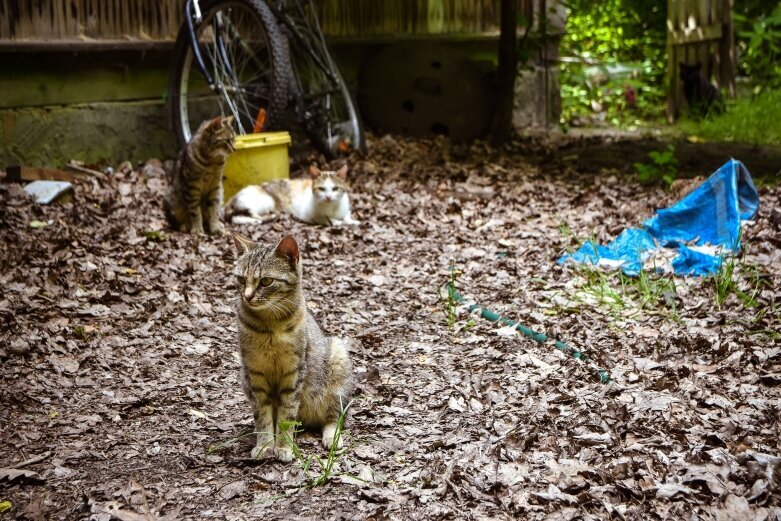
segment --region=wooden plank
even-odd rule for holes
[[[721,39],[723,32],[722,24],[713,24],[708,26],[689,28],[683,30],[668,32],[668,44],[675,46],[678,45],[692,44],[701,42]]]
[[[728,90],[729,98],[735,98],[736,94],[736,65],[737,61],[734,37],[734,29],[733,14],[734,0],[721,0],[722,4],[721,9],[723,18],[721,21],[724,27],[724,34],[722,39],[719,44],[720,67],[719,72]]]
[[[73,182],[83,177],[83,176],[77,173],[72,173],[57,169],[22,166],[7,166],[5,181],[14,181],[18,182],[23,181],[48,180],[64,181]]]
[[[709,20],[709,4],[710,0],[696,0],[696,13],[695,18],[697,27],[702,27],[707,26],[712,24]]]
[[[147,35],[154,40],[174,38],[181,23],[183,0],[0,0],[0,41],[28,41],[74,40],[84,36],[98,40],[132,39]],[[318,8],[326,35],[347,37],[392,36],[400,33],[454,35],[484,34],[499,31],[499,0],[320,0],[314,3]],[[518,0],[522,9],[538,19],[540,2],[529,0]],[[17,14],[19,20],[10,20],[12,12]]]
[[[168,40],[79,40],[48,40],[6,41],[0,40],[0,52],[37,52],[86,51],[136,50],[162,50],[171,49],[174,44],[173,39]]]
[[[678,90],[677,86],[678,78],[677,52],[678,48],[671,45],[669,41],[667,43],[667,69],[665,74],[667,87],[666,108],[668,121],[671,123],[677,118],[678,110]],[[667,29],[668,33],[677,29],[677,21],[678,13],[676,0],[667,0]]]

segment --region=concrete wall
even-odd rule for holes
[[[141,51],[0,53],[0,170],[8,165],[58,166],[73,158],[91,164],[115,164],[124,160],[139,162],[151,157],[166,158],[176,154],[175,138],[169,129],[166,108],[169,50]],[[399,103],[383,110],[381,118],[372,120],[378,130],[420,135],[430,134],[433,123],[447,119],[445,127],[452,128],[458,118],[467,127],[470,122],[487,121],[493,109],[490,86],[495,68],[495,39],[446,41],[449,54],[462,55],[462,66],[436,78],[449,94],[421,99],[421,106],[429,106],[424,121],[405,133],[394,117],[410,119]],[[522,69],[517,86],[514,122],[518,128],[558,123],[558,86],[555,67],[541,66],[539,49]],[[337,42],[331,47],[348,83],[368,111],[367,100],[385,102],[383,91],[368,87],[361,74],[395,43]],[[409,71],[409,64],[389,62],[390,74],[406,75],[413,80],[419,76],[418,71]],[[470,81],[471,103],[463,103],[459,89],[465,88],[465,81]],[[432,45],[432,39],[404,44],[426,48]],[[475,136],[452,132],[451,137],[469,139]],[[440,119],[432,111],[443,114]]]
[[[0,53],[0,168],[14,164],[37,166],[58,166],[75,159],[91,163],[108,162],[115,163],[126,159],[139,161],[152,157],[169,157],[175,154],[174,138],[168,128],[165,104],[167,84],[168,51],[143,52],[110,51],[101,53],[82,52],[76,53]]]

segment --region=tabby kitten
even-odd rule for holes
[[[302,269],[298,245],[291,236],[286,236],[275,246],[254,243],[234,232],[233,236],[238,255],[234,270],[240,293],[237,311],[244,391],[252,406],[258,440],[250,455],[256,459],[269,454],[285,462],[293,460],[292,449],[285,443],[286,435],[292,437],[290,421],[295,419],[307,427],[322,428],[322,443],[327,449],[333,445],[340,409],[347,404],[353,387],[352,368],[347,348],[348,339],[326,336],[307,307],[302,288]],[[337,443],[337,448],[342,447],[341,438]]]
[[[313,165],[310,169],[310,179],[287,179],[271,181],[260,185],[247,186],[237,193],[227,204],[226,210],[234,224],[258,223],[263,221],[263,215],[273,212],[286,212],[307,223],[331,225],[352,225],[360,223],[351,216],[349,193],[349,185],[347,181],[347,165],[336,171],[321,171]]]
[[[211,234],[221,234],[225,231],[220,219],[223,196],[222,175],[228,156],[234,149],[234,140],[235,134],[232,127],[233,116],[225,118],[219,116],[202,123],[190,141],[179,154],[173,170],[170,188],[166,206],[174,227],[181,231],[202,234],[205,226]]]

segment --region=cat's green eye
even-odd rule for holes
[[[273,283],[273,279],[268,277],[264,277],[260,279],[260,285],[264,287],[268,287],[269,286]]]

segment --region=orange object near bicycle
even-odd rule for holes
[[[354,150],[365,151],[365,138],[360,118],[345,83],[328,50],[312,0],[184,0],[184,20],[174,48],[169,86],[169,111],[180,145],[187,143],[201,122],[208,118],[232,115],[238,136],[265,130],[278,130],[288,118],[283,117],[286,111],[291,111],[316,148],[331,158]]]
[[[261,133],[264,128],[266,120],[266,110],[262,107],[258,112],[258,114],[253,127],[253,133]]]

